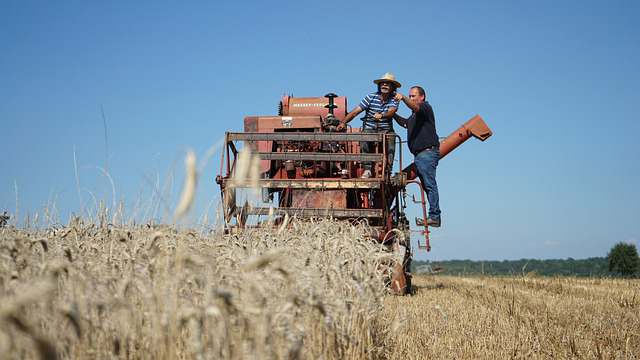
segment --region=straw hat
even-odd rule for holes
[[[401,86],[401,84],[399,82],[395,81],[394,76],[390,73],[386,73],[379,79],[372,81],[375,83],[373,84],[378,84],[381,82],[385,81],[393,83],[396,87],[396,88],[400,88]]]

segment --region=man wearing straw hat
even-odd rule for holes
[[[373,81],[378,87],[378,91],[367,95],[354,110],[348,113],[336,129],[340,130],[344,129],[349,122],[362,112],[366,110],[363,120],[362,132],[367,133],[375,133],[379,132],[389,134],[394,134],[393,123],[393,117],[398,108],[398,101],[394,99],[394,95],[396,89],[401,87],[401,84],[395,80],[393,74],[387,73],[380,78]],[[391,136],[387,138],[387,152],[389,169],[392,169],[395,152],[395,137]],[[362,164],[364,170],[361,178],[370,178],[372,175],[372,165],[369,161]],[[369,142],[362,142],[360,146],[363,153],[370,153],[374,151],[373,147],[375,143]]]

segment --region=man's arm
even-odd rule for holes
[[[419,112],[420,108],[419,104],[418,103],[403,95],[399,93],[397,93],[394,98],[395,100],[399,101],[403,101],[407,106],[410,109],[414,112]]]
[[[395,114],[397,110],[397,108],[390,108],[387,112],[379,114],[374,114],[373,117],[378,120],[382,119],[383,118],[392,118]]]
[[[346,124],[347,123],[349,122],[364,110],[359,106],[357,106],[357,107],[346,115],[342,122]]]
[[[407,128],[407,119],[400,116],[396,114],[394,114],[393,117],[399,125],[405,128]]]
[[[358,105],[355,109],[348,113],[336,128],[339,131],[346,128],[346,124],[349,122],[364,110],[359,106]]]

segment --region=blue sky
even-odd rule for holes
[[[401,93],[416,83],[424,86],[435,111],[439,136],[446,136],[475,114],[481,114],[495,134],[484,143],[471,139],[439,163],[438,173],[444,226],[432,231],[432,253],[415,251],[416,259],[461,259],[580,258],[604,255],[614,243],[640,241],[640,143],[637,138],[640,131],[640,4],[636,2],[554,1],[523,2],[507,1],[290,2],[126,1],[1,1],[0,6],[0,134],[3,158],[0,170],[0,207],[17,216],[20,223],[54,206],[63,224],[71,213],[81,214],[80,196],[88,213],[100,197],[109,205],[121,200],[128,214],[164,216],[165,202],[150,201],[155,184],[166,185],[166,203],[175,203],[182,183],[181,158],[185,146],[192,148],[199,160],[229,131],[242,131],[245,115],[275,115],[282,94],[313,98],[331,91],[347,98],[350,109],[375,88],[371,81],[389,71],[402,83]],[[211,202],[217,201],[218,150],[202,169],[193,216],[196,222]],[[174,164],[179,168],[170,180]],[[402,106],[399,114],[410,114]],[[74,169],[74,148],[78,181]]]

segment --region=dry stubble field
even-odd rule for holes
[[[384,312],[392,316],[393,308],[402,308],[406,310],[405,332],[397,332],[389,343],[393,358],[421,359],[426,358],[494,358],[498,359],[515,358],[566,358],[633,359],[640,357],[640,280],[557,277],[551,278],[534,276],[486,277],[420,276],[415,278],[416,295],[412,297],[387,297]]]
[[[378,265],[391,259],[378,245],[359,239],[367,229],[324,220],[319,222],[291,222],[289,227],[267,227],[236,235],[222,235],[216,232],[181,231],[147,226],[126,227],[115,224],[73,222],[71,226],[34,231],[0,228],[0,357],[10,359],[39,358],[134,359],[349,359],[498,358],[636,358],[640,356],[640,285],[638,280],[551,278],[524,276],[506,278],[429,276],[415,277],[416,295],[399,297],[388,294]]]

